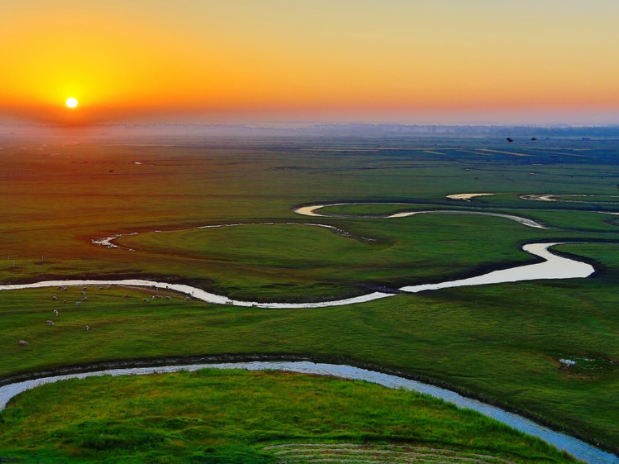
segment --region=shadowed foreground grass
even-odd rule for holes
[[[278,443],[393,443],[455,451],[460,454],[476,453],[498,457],[519,463],[567,463],[573,460],[539,440],[527,436],[472,411],[462,410],[431,397],[401,390],[392,390],[365,382],[336,380],[331,378],[276,372],[222,371],[208,369],[197,372],[115,378],[109,377],[70,380],[40,387],[19,396],[0,414],[0,454],[16,457],[35,456],[43,460],[77,463],[85,462],[162,463],[278,463],[272,452],[263,449],[266,445]]]

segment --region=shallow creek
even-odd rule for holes
[[[182,370],[193,371],[205,368],[261,370],[281,370],[309,374],[327,375],[345,379],[362,380],[378,384],[390,388],[401,388],[430,395],[456,405],[462,408],[472,409],[527,434],[535,436],[554,446],[571,454],[580,460],[594,464],[602,464],[619,463],[619,457],[603,451],[580,440],[552,430],[523,417],[477,400],[468,398],[449,390],[405,378],[345,365],[324,364],[305,361],[283,362],[247,362],[149,367],[114,369],[48,377],[11,384],[0,388],[0,410],[4,409],[11,398],[27,390],[46,384],[74,378],[82,379],[87,377],[107,375],[118,376],[177,372]]]

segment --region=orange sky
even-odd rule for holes
[[[309,1],[271,0],[136,0],[128,1],[4,0],[0,3],[0,115],[5,118],[66,123],[112,122],[128,120],[231,122],[282,120],[472,123],[535,122],[614,123],[619,115],[619,29],[615,24],[619,14],[619,2],[615,0],[313,0]],[[71,95],[81,102],[76,110],[65,109],[64,102]]]

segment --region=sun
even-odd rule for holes
[[[77,107],[78,103],[77,99],[72,97],[70,98],[68,98],[65,103],[67,107],[72,108],[73,108]]]

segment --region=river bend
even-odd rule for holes
[[[176,372],[181,371],[193,371],[205,368],[261,370],[281,370],[307,374],[327,375],[345,379],[369,381],[390,388],[401,388],[433,396],[462,408],[471,409],[512,427],[524,433],[535,436],[556,447],[567,452],[581,460],[591,464],[619,464],[619,458],[573,437],[554,431],[531,420],[477,400],[465,397],[453,391],[401,377],[364,369],[352,366],[317,363],[305,361],[281,362],[255,361],[212,364],[180,365],[115,369],[55,376],[20,382],[0,387],[0,410],[4,409],[9,400],[20,393],[38,386],[74,378],[82,379],[89,377],[107,375],[118,376]]]

